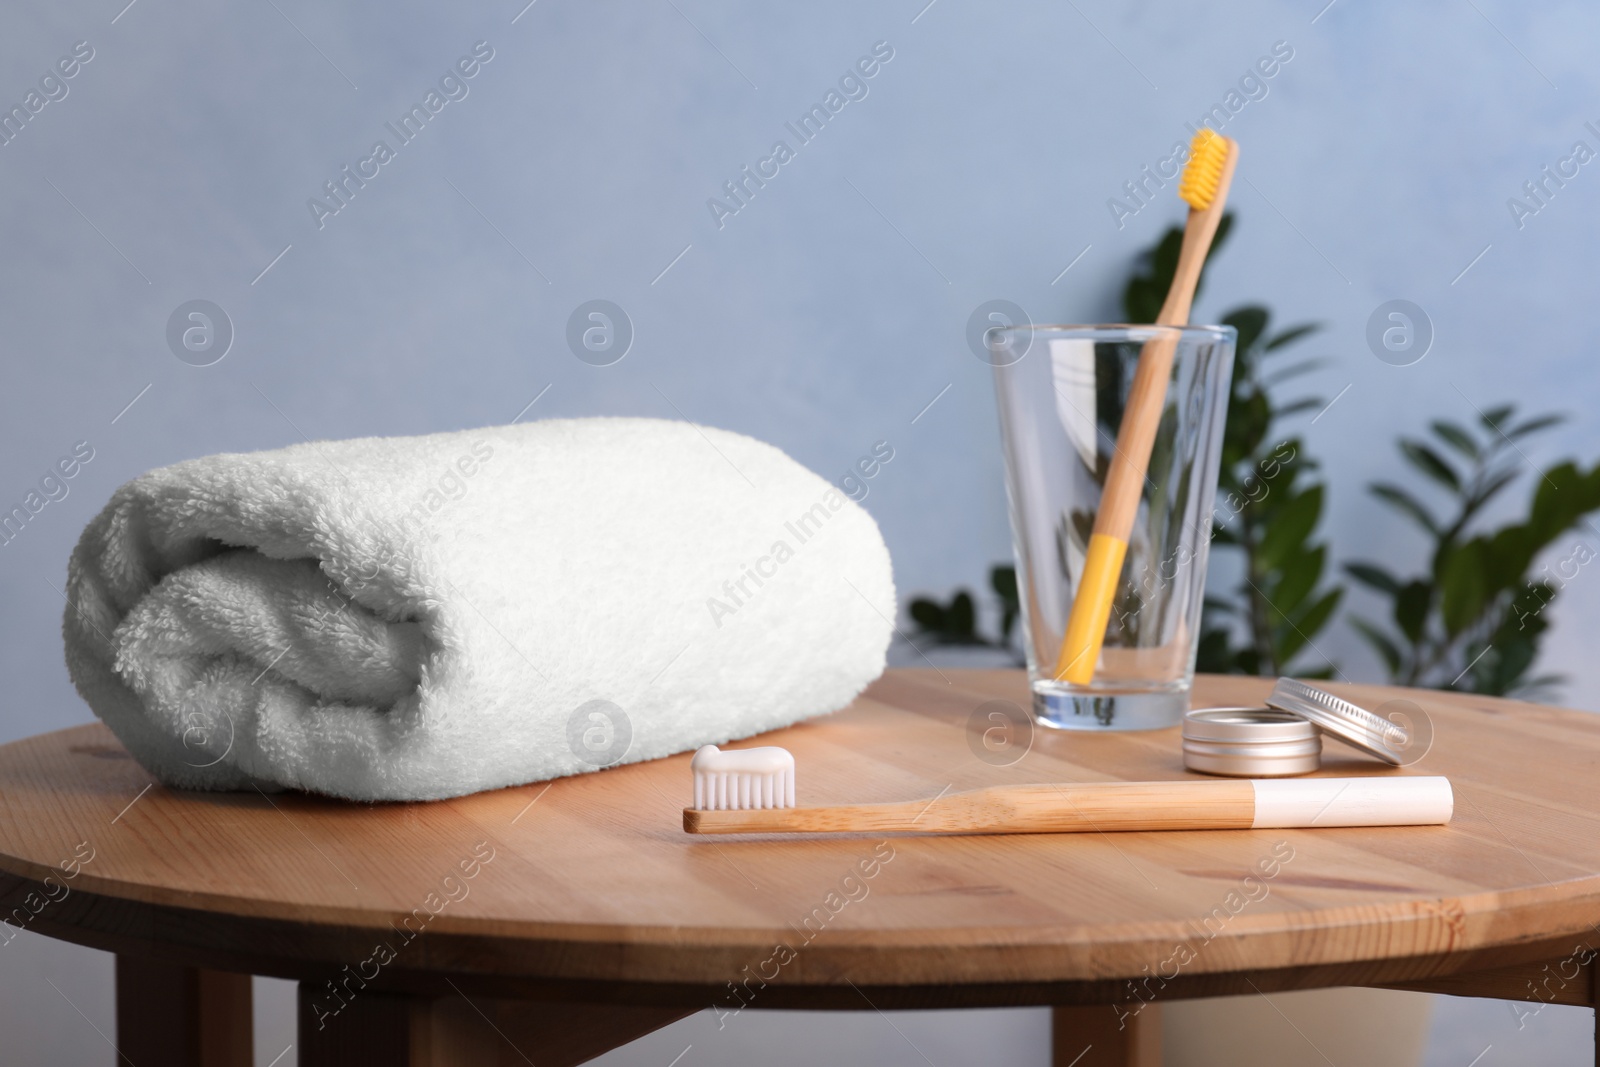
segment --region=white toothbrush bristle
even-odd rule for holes
[[[773,747],[723,751],[711,744],[698,749],[691,761],[694,784],[694,808],[701,810],[738,810],[795,807],[795,776],[793,755],[783,748]]]

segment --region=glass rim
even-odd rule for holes
[[[1229,325],[1219,324],[1206,324],[1178,326],[1166,326],[1150,324],[1103,323],[1099,324],[1027,324],[990,328],[989,333],[1008,334],[1050,332],[1063,335],[1090,338],[1124,337],[1131,332],[1150,333],[1171,331],[1183,336],[1219,338],[1237,334],[1236,328]]]

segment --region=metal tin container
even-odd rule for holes
[[[1266,701],[1269,707],[1287,712],[1315,724],[1338,739],[1390,765],[1400,766],[1420,759],[1427,746],[1417,746],[1417,738],[1402,723],[1389,719],[1326,691],[1289,678],[1280,678]]]
[[[1184,762],[1188,769],[1208,774],[1241,777],[1279,777],[1309,773],[1320,768],[1321,732],[1316,724],[1289,712],[1263,706],[1192,709],[1185,714],[1182,727]]]

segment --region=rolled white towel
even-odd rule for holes
[[[68,669],[80,693],[144,766],[168,785],[215,789],[291,787],[369,801],[443,798],[661,756],[770,730],[845,706],[883,669],[896,605],[889,557],[876,524],[862,508],[774,447],[731,432],[647,418],[565,419],[425,436],[308,443],[268,452],[211,456],[152,471],[122,486],[84,532],[70,560],[64,632]]]

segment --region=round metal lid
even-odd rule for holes
[[[1217,707],[1193,709],[1185,713],[1181,735],[1186,739],[1241,744],[1257,743],[1270,744],[1311,740],[1317,737],[1317,728],[1303,717],[1274,708],[1258,707]]]
[[[1405,754],[1411,743],[1410,734],[1405,727],[1326,691],[1289,678],[1280,678],[1266,701],[1267,705],[1303,717],[1337,738],[1391,765],[1400,766],[1407,762]]]

